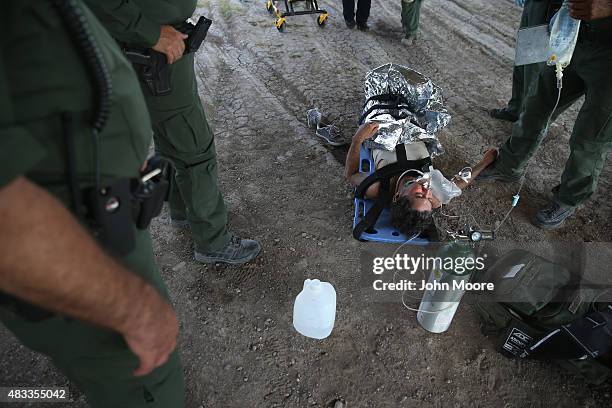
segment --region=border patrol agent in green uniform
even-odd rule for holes
[[[402,10],[402,25],[405,33],[405,37],[402,41],[402,43],[412,45],[418,38],[418,34],[420,15],[422,0],[401,0]]]
[[[587,201],[595,191],[606,157],[612,146],[612,80],[610,76],[612,69],[612,16],[587,22],[582,22],[578,39],[571,63],[564,71],[559,107],[555,114],[560,113],[580,98],[586,97],[574,125],[570,141],[570,155],[565,165],[560,184],[553,189],[554,199],[535,215],[534,224],[545,229],[552,229],[561,226],[566,218],[572,215],[577,207]],[[540,72],[525,100],[519,119],[513,127],[512,135],[501,148],[499,156],[494,165],[484,171],[479,178],[506,181],[518,180],[525,170],[528,161],[542,142],[543,131],[558,97],[557,81],[554,67],[545,67]],[[607,15],[612,15],[611,9]]]
[[[494,118],[513,122],[517,120],[523,100],[526,96],[532,83],[536,78],[543,64],[531,64],[519,66],[515,66],[513,70],[512,95],[510,100],[505,108],[491,110],[490,115]],[[520,23],[520,28],[523,28],[546,24],[549,12],[550,0],[514,0],[520,6],[524,6]]]
[[[0,240],[0,318],[26,347],[48,355],[57,367],[85,393],[91,406],[109,408],[135,408],[140,407],[179,408],[184,405],[184,380],[180,361],[175,348],[178,326],[174,313],[167,302],[167,291],[155,264],[149,232],[131,225],[134,233],[133,249],[116,261],[104,253],[66,209],[76,202],[73,214],[86,205],[80,200],[76,201],[68,181],[71,172],[80,192],[93,186],[96,151],[101,184],[106,185],[125,178],[134,179],[146,158],[151,138],[151,127],[143,97],[134,72],[114,41],[86,7],[75,0],[60,0],[55,3],[67,4],[86,21],[80,28],[89,31],[89,45],[97,46],[100,65],[105,67],[113,89],[106,123],[98,137],[98,148],[94,146],[91,119],[98,96],[83,54],[65,20],[51,1],[22,0],[4,3],[0,9],[0,170],[0,212],[5,219],[0,228],[5,239]],[[175,327],[169,347],[147,370],[137,369],[145,354],[140,337],[132,335],[141,326],[163,324],[167,316]],[[13,194],[18,196],[32,190],[38,197],[21,210],[26,216],[9,217]],[[59,219],[65,220],[53,232],[44,229]],[[154,332],[150,342],[155,343],[162,334]],[[74,159],[72,168],[67,170],[68,155]],[[115,324],[117,313],[125,325]],[[23,222],[10,230],[16,218]],[[56,211],[48,217],[43,212]],[[19,241],[24,233],[27,242]]]
[[[198,94],[193,53],[185,55],[176,60],[176,51],[169,52],[163,49],[164,41],[171,42],[170,37],[178,32],[171,27],[181,24],[194,13],[197,0],[136,0],[129,2],[118,0],[85,0],[92,10],[115,38],[127,47],[145,47],[162,51],[169,57],[171,93],[163,96],[155,95],[145,86],[143,90],[154,126],[156,150],[173,163],[176,173],[170,192],[169,207],[173,225],[190,227],[195,246],[195,259],[202,262],[223,262],[238,264],[246,262],[256,257],[261,249],[256,241],[239,238],[228,233],[227,226],[227,212],[223,198],[218,188],[216,155],[213,133],[209,126]]]

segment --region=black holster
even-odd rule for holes
[[[143,174],[151,174],[159,169],[159,174],[148,180],[144,181],[140,179],[132,181],[132,204],[133,218],[137,228],[142,229],[148,228],[153,218],[157,217],[161,212],[164,202],[167,198],[169,189],[169,175],[171,165],[165,160],[155,156],[148,160],[148,164]]]
[[[140,80],[149,90],[153,96],[162,96],[170,94],[172,90],[170,78],[171,71],[165,55],[152,49],[144,49],[124,47],[124,52],[127,58],[132,64]]]
[[[164,96],[172,93],[171,78],[171,68],[167,61],[165,54],[156,51],[150,48],[146,49],[123,44],[122,48],[128,60],[132,63],[139,78],[151,93],[154,96]],[[175,26],[177,30],[189,36],[185,41],[185,49],[184,54],[192,53],[197,51],[203,42],[213,21],[202,16],[195,25],[189,22],[185,22]]]

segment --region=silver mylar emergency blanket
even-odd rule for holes
[[[444,150],[436,135],[438,131],[449,124],[451,117],[442,103],[441,89],[434,85],[430,79],[411,69],[397,64],[387,64],[369,71],[365,78],[365,93],[366,103],[364,107],[364,114],[363,123],[376,121],[379,125],[379,130],[371,143],[371,147],[394,151],[396,144],[420,141],[425,143],[432,157],[442,154]]]

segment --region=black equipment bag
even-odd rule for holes
[[[583,378],[589,383],[600,384],[612,378],[612,306],[607,302],[600,301],[607,288],[587,284],[564,266],[551,262],[528,251],[517,249],[509,252],[495,262],[480,280],[494,283],[495,290],[478,295],[475,307],[481,318],[481,329],[485,335],[493,335],[498,338],[497,351],[510,358],[526,358],[553,361]]]

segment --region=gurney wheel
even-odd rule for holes
[[[268,12],[272,13],[273,9],[273,5],[272,0],[268,0],[266,3],[266,8],[268,11]]]
[[[317,22],[320,27],[323,27],[325,24],[326,20],[328,16],[328,14],[326,13],[322,14],[320,14],[317,19]]]
[[[286,22],[285,18],[281,18],[276,21],[276,27],[279,32],[285,32]]]

